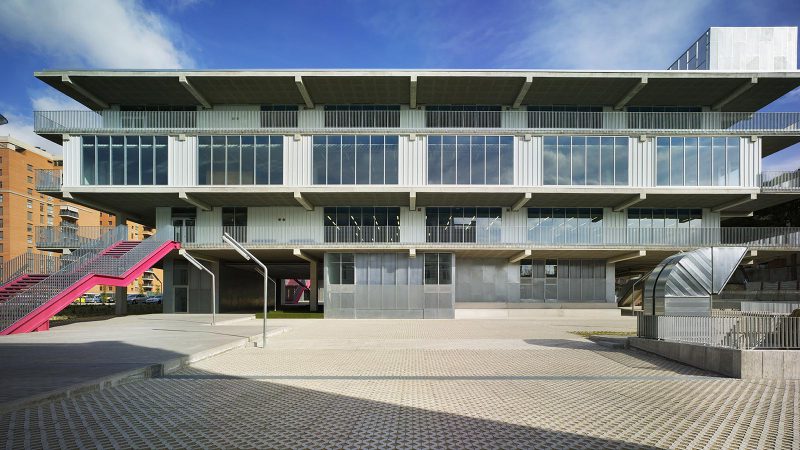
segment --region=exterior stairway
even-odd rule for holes
[[[1,303],[16,295],[16,294],[25,290],[47,278],[48,274],[23,274],[17,278],[1,286],[0,287],[0,303]]]
[[[143,241],[126,241],[127,228],[123,226],[113,230],[97,240],[73,252],[70,256],[70,262],[61,266],[58,270],[13,292],[11,291],[19,278],[0,287],[0,295],[8,289],[9,295],[0,304],[0,335],[14,334],[47,329],[50,319],[77,298],[96,285],[126,286],[173,250],[179,248],[179,243],[172,241],[172,229],[161,231]]]

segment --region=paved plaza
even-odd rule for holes
[[[751,382],[723,378],[637,351],[606,347],[568,332],[582,329],[633,330],[634,319],[554,318],[531,320],[429,320],[420,321],[272,320],[272,325],[289,327],[287,332],[271,338],[266,349],[244,347],[210,358],[162,378],[138,381],[104,390],[0,414],[0,444],[7,448],[142,447],[322,448],[800,448],[800,382]]]

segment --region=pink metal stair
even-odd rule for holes
[[[27,289],[48,277],[48,274],[23,274],[0,287],[0,303],[12,297],[18,293]]]
[[[28,284],[26,288],[18,290],[12,295],[7,296],[5,301],[0,301],[0,335],[14,334],[47,329],[49,320],[78,297],[97,285],[126,286],[173,250],[180,248],[178,243],[164,238],[167,233],[158,233],[143,241],[118,240],[105,247],[85,251],[71,264],[33,284]],[[0,288],[0,296],[4,289],[13,287],[9,283]],[[24,281],[17,278],[13,283]]]

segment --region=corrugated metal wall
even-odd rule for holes
[[[420,107],[416,110],[410,110],[408,105],[401,105],[400,114],[400,128],[425,128],[425,116],[424,107]]]
[[[414,211],[410,211],[407,207],[400,207],[400,243],[412,243],[425,242],[425,213],[424,208],[418,208]]]
[[[416,136],[415,140],[411,141],[409,136],[399,136],[398,175],[398,181],[400,186],[422,186],[427,184],[427,136]]]
[[[518,137],[514,139],[514,185],[523,186],[539,186],[542,182],[542,136],[533,136],[529,141],[522,137]]]
[[[760,186],[761,158],[761,150],[762,138],[756,139],[754,143],[750,138],[742,138],[740,141],[740,165],[741,185],[745,187],[755,187]]]
[[[68,141],[64,141],[62,146],[63,154],[63,183],[65,187],[81,186],[80,178],[81,148],[81,136],[72,136]]]
[[[174,136],[169,136],[169,182],[170,186],[187,187],[197,185],[197,136],[188,136],[182,141]]]
[[[312,211],[308,211],[301,207],[249,207],[248,212],[248,241],[253,242],[260,240],[279,240],[285,242],[296,242],[300,243],[304,241],[323,242],[324,226],[324,208],[316,208]]]
[[[284,184],[288,186],[304,186],[311,185],[312,167],[312,136],[306,135],[302,135],[299,140],[295,140],[295,136],[284,136]]]
[[[161,229],[168,226],[172,223],[171,211],[171,207],[157,207],[155,216],[156,218],[156,228]]]
[[[649,138],[642,142],[636,137],[629,138],[629,146],[630,150],[629,157],[629,180],[630,186],[637,187],[649,187],[655,185],[655,161],[654,138]]]

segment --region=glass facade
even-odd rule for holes
[[[442,136],[430,135],[428,139],[427,151],[428,155],[428,184],[501,185],[508,185],[513,184],[514,153],[512,136],[472,136],[450,135]]]
[[[641,208],[629,208],[627,214],[627,228],[698,228],[702,227],[702,209],[663,209]]]
[[[227,233],[239,242],[247,242],[247,221],[248,209],[245,207],[222,207],[222,222],[223,232]]]
[[[452,284],[452,271],[453,267],[452,260],[452,254],[446,253],[424,253],[424,284],[429,285],[448,285]]]
[[[501,128],[501,113],[502,109],[500,105],[429,105],[425,107],[426,113],[426,126],[433,128]]]
[[[81,184],[86,185],[164,185],[168,184],[168,141],[167,136],[81,136]]]
[[[328,135],[328,136],[313,136],[313,184],[334,185],[370,184],[384,185],[398,184],[398,136],[386,135]]]
[[[400,208],[396,207],[324,207],[325,242],[399,242],[400,227]]]
[[[356,128],[396,128],[400,126],[400,105],[345,104],[343,105],[324,105],[326,127]]]
[[[739,137],[657,137],[656,142],[656,180],[658,186],[737,186],[741,185],[740,176],[740,170]]]
[[[478,207],[426,207],[426,242],[469,242],[484,243],[501,242],[502,208]]]
[[[350,285],[355,284],[355,257],[353,253],[327,253],[326,258],[328,279],[325,281],[330,285],[348,284]]]
[[[262,136],[198,136],[198,185],[258,185],[283,184],[283,136]]]
[[[562,136],[543,136],[543,159],[542,164],[544,185],[628,185],[629,142],[627,137]]]
[[[530,242],[543,244],[584,243],[600,242],[602,237],[603,223],[603,208],[528,208],[527,229],[527,237]]]
[[[709,70],[710,49],[710,30],[708,30],[678,58],[669,68],[669,70]]]

